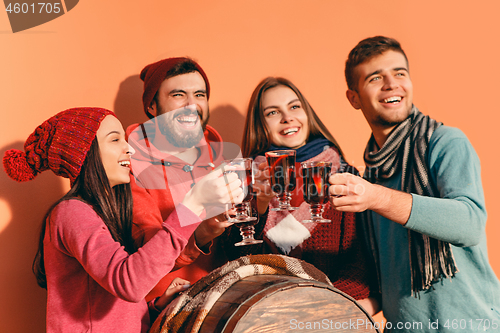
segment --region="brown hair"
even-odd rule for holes
[[[199,72],[198,68],[198,64],[193,60],[187,57],[177,63],[171,68],[168,70],[165,79],[176,76],[184,74],[192,73],[193,72]]]
[[[262,101],[262,97],[265,91],[278,86],[284,86],[293,90],[299,99],[308,117],[309,135],[308,141],[318,137],[323,137],[333,143],[339,154],[343,157],[343,153],[335,139],[318,117],[313,109],[299,90],[294,84],[285,78],[277,77],[267,77],[259,83],[253,92],[250,100],[246,117],[244,134],[242,142],[242,152],[244,157],[249,157],[257,155],[267,151],[271,144],[271,135],[263,119]]]
[[[123,184],[117,185],[111,188],[101,159],[97,139],[96,137],[93,141],[82,166],[81,171],[69,192],[66,194],[51,207],[47,213],[43,221],[40,232],[38,249],[33,262],[32,268],[39,286],[43,288],[47,288],[47,284],[44,261],[44,250],[43,241],[45,236],[46,224],[50,222],[50,215],[53,209],[62,201],[72,199],[79,199],[90,205],[103,220],[105,224],[108,228],[114,240],[121,244],[129,254],[135,253],[137,249],[132,237],[132,207],[133,205],[130,184]]]
[[[392,38],[381,36],[376,36],[374,37],[367,38],[361,41],[350,51],[345,67],[345,76],[348,87],[350,90],[357,91],[357,84],[358,78],[355,72],[355,67],[364,62],[367,61],[373,57],[381,54],[387,51],[391,50],[402,53],[405,58],[408,65],[408,60],[405,53],[401,47],[400,43],[396,40]]]
[[[207,101],[210,93],[210,88],[208,80],[205,73],[202,71],[200,66],[191,58],[186,57],[184,58],[177,58],[180,60],[168,70],[164,79],[162,82],[170,78],[180,75],[188,74],[192,73],[197,72],[201,75],[205,83],[207,91]],[[205,120],[204,118],[202,125],[204,131],[210,117],[210,112],[208,108],[207,112]],[[159,105],[158,98],[158,89],[153,98],[153,100],[157,106]]]

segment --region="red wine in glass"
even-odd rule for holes
[[[253,178],[252,169],[244,169],[240,168],[240,165],[236,165],[237,169],[228,172],[232,172],[236,173],[242,184],[242,187],[244,191],[245,195],[243,202],[250,202],[253,196],[253,188],[252,186],[253,182]]]
[[[291,195],[290,193],[295,189],[296,185],[295,162],[295,150],[278,150],[265,153],[269,168],[270,168],[270,177],[271,189],[277,195],[279,204],[277,208],[272,208],[273,211],[281,211],[294,210],[299,208],[290,206]]]
[[[324,209],[323,205],[327,203],[329,199],[329,177],[331,173],[331,169],[332,163],[328,162],[322,162],[314,161],[312,162],[305,162],[301,164],[302,168],[303,190],[304,199],[310,206],[311,216],[310,220],[304,220],[303,222],[330,222],[332,221],[321,217]]]

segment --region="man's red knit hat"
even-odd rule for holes
[[[192,62],[205,81],[208,100],[210,93],[210,87],[208,78],[202,68],[195,62],[192,59],[184,57],[177,57],[175,58],[167,58],[144,67],[140,74],[141,81],[144,81],[144,90],[142,99],[143,99],[144,110],[147,116],[151,119],[154,117],[148,110],[160,86],[165,79],[169,71],[179,63],[188,61]]]
[[[71,186],[79,174],[85,158],[102,120],[108,115],[115,115],[112,111],[100,108],[73,108],[61,112],[42,123],[35,130],[28,138],[24,146],[24,152],[16,149],[7,150],[3,158],[3,163],[6,173],[13,179],[20,182],[34,179],[37,174],[48,169],[52,170],[56,175],[71,179]]]

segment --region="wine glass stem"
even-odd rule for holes
[[[282,192],[284,193],[282,194],[278,197],[279,201],[279,206],[286,207],[290,206],[291,197],[290,193],[286,192]]]
[[[236,215],[236,219],[243,219],[248,217],[249,216],[248,211],[248,203],[246,202],[242,202],[241,204],[237,204],[235,205]]]
[[[253,225],[243,225],[245,226],[240,226],[240,235],[241,235],[243,240],[250,239],[254,239],[254,237],[255,229]]]
[[[323,219],[322,214],[324,210],[323,205],[321,204],[311,204],[310,207],[311,217],[313,220],[316,219]]]

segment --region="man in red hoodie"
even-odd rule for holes
[[[193,283],[227,261],[226,256],[213,245],[214,238],[220,235],[230,223],[226,222],[225,214],[221,212],[222,202],[227,199],[228,191],[222,177],[215,177],[206,175],[219,175],[218,170],[211,172],[223,161],[237,156],[223,156],[222,152],[236,151],[240,149],[228,149],[215,129],[208,125],[209,113],[208,101],[210,94],[210,87],[208,79],[202,68],[191,59],[182,57],[165,59],[147,66],[142,70],[140,77],[144,82],[143,104],[145,112],[151,120],[144,123],[131,125],[127,130],[129,142],[136,151],[132,158],[132,170],[133,174],[131,182],[134,203],[133,212],[134,221],[133,236],[137,245],[142,246],[161,229],[161,224],[171,214],[175,214],[175,207],[187,199],[199,201],[205,209],[196,213],[204,220],[190,238],[188,244],[177,260],[173,271],[163,278],[147,297],[148,301],[163,294],[170,283],[177,276]],[[238,180],[230,179],[232,196],[241,197]],[[187,225],[192,221],[180,221]]]

